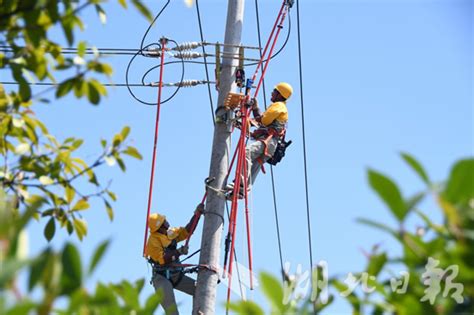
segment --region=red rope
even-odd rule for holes
[[[256,98],[258,94],[261,85],[265,76],[268,65],[269,65],[271,56],[276,44],[279,35],[281,31],[284,20],[288,11],[288,7],[286,7],[286,9],[281,16],[281,18],[280,23],[279,23],[277,32],[274,39],[266,62],[261,75],[259,82],[257,86],[254,94],[254,98]]]
[[[231,212],[230,216],[229,227],[231,230],[231,246],[229,256],[229,262],[228,271],[229,277],[228,284],[227,301],[231,300],[230,299],[230,295],[232,276],[233,258],[235,247],[235,236],[237,215],[238,205],[238,196],[240,192],[240,184],[242,177],[243,158],[245,158],[245,140],[247,128],[247,120],[248,114],[245,105],[241,103],[242,123],[240,141],[239,151],[235,176],[233,194]]]
[[[253,290],[253,278],[252,257],[251,241],[250,230],[249,212],[248,203],[248,172],[249,174],[248,166],[248,162],[246,156],[245,157],[246,152],[244,152],[244,185],[245,207],[246,226],[247,234],[248,256],[249,271],[250,275],[250,289]]]
[[[145,256],[145,252],[146,244],[148,233],[148,218],[150,214],[151,206],[152,202],[153,184],[155,167],[155,163],[157,147],[159,124],[160,113],[161,103],[162,87],[163,77],[165,48],[166,40],[162,38],[161,43],[161,56],[160,63],[161,65],[160,70],[158,90],[157,108],[156,117],[155,129],[153,149],[152,166],[151,170],[149,190],[148,199],[148,203],[146,221],[143,250],[143,256]]]
[[[276,19],[272,30],[268,40],[266,44],[260,60],[258,64],[257,65],[255,72],[252,78],[252,81],[255,81],[256,77],[261,66],[265,58],[268,47],[269,47],[270,39],[272,39],[276,28],[277,28],[278,21],[285,7],[286,1],[284,0],[282,6]],[[271,56],[271,55],[272,54],[268,55]]]
[[[231,243],[229,256],[228,275],[229,279],[228,282],[227,301],[229,304],[230,298],[232,275],[233,258],[235,247],[235,235],[238,204],[238,195],[240,191],[240,184],[242,176],[242,167],[245,173],[243,183],[244,188],[245,208],[247,232],[248,253],[249,257],[250,286],[253,290],[252,255],[250,237],[250,229],[247,188],[248,184],[248,175],[245,146],[245,138],[247,137],[248,119],[250,113],[250,109],[247,110],[246,105],[250,98],[250,94],[248,90],[246,96],[241,103],[241,111],[242,121],[240,138],[232,161],[231,168],[238,151],[237,165],[235,174],[233,194],[228,233],[231,237]],[[252,78],[253,83],[265,59],[267,59],[263,68],[254,96],[256,98],[263,80],[279,35],[284,21],[289,9],[286,0],[284,0],[274,25],[254,74]],[[224,269],[224,276],[226,273],[227,267],[225,258]],[[267,58],[267,51],[270,46],[270,49]]]
[[[198,215],[196,215],[194,216],[193,221],[191,228],[191,229],[185,243],[185,246],[188,246],[190,239],[194,232],[199,221],[200,217],[202,214],[202,213]],[[202,198],[201,204],[205,204],[204,203],[207,197],[207,191]]]

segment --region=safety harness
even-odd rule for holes
[[[178,259],[173,262],[169,264],[162,265],[150,258],[148,258],[148,261],[152,267],[152,277],[149,284],[153,285],[153,281],[158,274],[164,277],[169,281],[170,281],[174,288],[181,282],[185,274],[190,273],[196,273],[202,268],[217,272],[217,270],[207,265],[199,264],[200,265],[188,264],[183,264],[181,260]],[[174,239],[169,246],[165,248],[165,254],[170,251],[175,251],[177,247],[177,243]],[[188,258],[183,259],[183,261],[189,258],[195,254],[191,254]]]

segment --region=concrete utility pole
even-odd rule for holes
[[[221,240],[223,224],[225,200],[209,189],[206,205],[206,213],[204,221],[199,263],[212,266],[218,268],[221,249]],[[214,134],[210,170],[210,177],[215,179],[210,185],[219,189],[224,187],[229,164],[230,129],[227,121],[218,118],[223,114],[218,111]],[[210,315],[215,313],[217,283],[219,275],[212,271],[205,269],[201,269],[197,278],[197,285],[193,303],[193,314],[201,314]],[[244,0],[229,0],[224,44],[240,45],[243,22]],[[218,98],[218,106],[223,106],[225,98],[229,92],[235,90],[234,75],[238,60],[223,57],[220,86]],[[238,55],[238,48],[234,46],[224,45],[225,56]]]

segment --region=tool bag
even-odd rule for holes
[[[281,137],[278,141],[277,146],[275,152],[271,158],[265,161],[271,165],[275,166],[277,164],[282,160],[285,155],[286,149],[290,146],[292,142],[291,140],[287,141],[286,142],[284,137]]]

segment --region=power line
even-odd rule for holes
[[[299,1],[296,2],[297,10],[297,29],[298,53],[299,75],[300,90],[301,110],[302,133],[303,143],[303,148],[304,170],[305,193],[306,201],[307,223],[308,237],[309,253],[311,276],[312,281],[313,279],[313,274],[312,270],[313,266],[312,243],[311,228],[311,221],[309,199],[308,179],[307,162],[306,146],[305,127],[304,104],[303,81],[302,59],[301,46],[300,22],[299,7]]]
[[[144,34],[141,41],[140,47],[140,51],[141,51],[145,48],[143,46],[146,38],[146,37],[154,24],[160,16],[164,11],[169,4],[170,2],[170,0],[167,1],[167,2],[161,9],[150,24]]]
[[[270,165],[271,180],[272,186],[272,190],[274,210],[276,226],[279,254],[281,268],[283,280],[284,280],[283,271],[284,271],[282,250],[280,233],[278,213],[276,198],[276,193],[274,177],[273,166]],[[259,46],[261,49],[261,41],[260,22],[258,4],[258,0],[255,0],[255,6],[257,26],[257,30]],[[265,85],[265,81],[263,78],[263,86],[264,106],[267,110],[266,90]],[[260,48],[260,56],[262,59],[262,52]]]
[[[200,33],[201,42],[204,42],[204,39],[202,26],[199,7],[199,1],[197,0],[195,1],[196,5],[196,10],[197,14]],[[215,117],[213,103],[211,91],[210,84],[207,85],[208,89],[208,93],[210,104],[212,119],[213,120],[213,124],[215,124]],[[209,81],[209,76],[208,67],[205,48],[202,44],[202,49],[203,53],[206,76],[207,81]]]
[[[102,55],[134,55],[138,49],[126,48],[86,48],[83,53],[87,55],[99,54]],[[77,54],[79,50],[76,48],[61,48],[61,54]],[[0,45],[0,52],[9,52],[14,53],[15,51],[14,47],[5,45]],[[25,47],[23,47],[17,47],[21,49]]]
[[[117,87],[125,87],[129,86],[140,87],[156,87],[155,85],[149,84],[140,84],[114,83],[99,83],[104,86]],[[61,84],[49,82],[28,82],[27,84],[31,86],[58,86]],[[11,81],[0,81],[0,84],[9,85],[20,85],[20,83]]]

